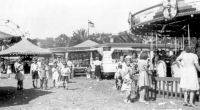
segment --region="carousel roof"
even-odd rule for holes
[[[17,43],[5,50],[0,52],[1,57],[2,55],[5,56],[9,56],[24,55],[51,55],[50,51],[48,49],[44,49],[37,46],[28,41],[26,38],[22,38],[22,40],[21,41]]]
[[[134,35],[146,35],[151,33],[154,32],[159,34],[159,36],[163,36],[163,35],[171,37],[177,37],[188,36],[188,30],[192,30],[190,32],[190,36],[198,36],[200,35],[199,31],[200,25],[200,0],[172,0],[168,2],[168,7],[169,5],[170,9],[165,11],[162,11],[166,9],[164,2],[148,8],[138,12],[129,16],[130,29]],[[166,18],[166,16],[171,16],[171,18]],[[171,3],[171,2],[172,1],[175,1],[175,3]],[[172,10],[173,7],[173,12]],[[170,14],[165,14],[168,13]]]

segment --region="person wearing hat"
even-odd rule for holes
[[[39,67],[37,63],[37,59],[35,58],[33,58],[33,63],[31,64],[30,73],[31,75],[32,73],[32,76],[33,88],[37,88],[37,83],[39,78],[39,74],[38,73]]]
[[[62,81],[64,89],[68,89],[68,84],[70,73],[71,73],[70,68],[67,64],[66,62],[63,62],[64,67],[61,69]]]
[[[17,83],[17,90],[23,90],[23,86],[24,74],[24,65],[22,64],[22,60],[20,57],[15,64],[14,66],[15,68],[16,74],[15,78],[18,82]]]

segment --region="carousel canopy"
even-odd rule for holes
[[[155,6],[149,7],[134,14],[130,13],[129,18],[130,30],[131,30],[133,34],[146,36],[147,35],[152,35],[152,33],[158,34],[158,36],[175,37],[189,36],[196,37],[200,35],[199,31],[200,25],[200,0],[163,0],[163,2],[158,4],[155,4]]]
[[[21,41],[17,43],[5,50],[0,52],[0,56],[11,56],[26,55],[51,55],[50,51],[48,49],[44,49],[37,46],[28,41],[26,38],[22,38],[22,40]]]

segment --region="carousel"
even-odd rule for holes
[[[158,77],[180,77],[180,70],[176,63],[174,59],[180,54],[181,50],[185,50],[184,49],[187,45],[191,45],[195,47],[197,55],[200,57],[200,37],[199,39],[200,34],[199,30],[200,26],[200,0],[163,0],[162,3],[159,3],[154,6],[145,9],[138,12],[134,14],[129,13],[129,18],[128,20],[130,28],[131,33],[139,37],[144,36],[151,37],[152,41],[157,41],[153,44],[158,44],[159,39],[164,39],[169,41],[165,43],[171,44],[175,44],[176,45],[175,50],[171,50],[171,55],[167,58],[163,55],[158,58],[152,59],[154,62],[156,72]],[[159,54],[156,52],[157,48],[156,46],[155,48],[151,48],[151,58],[155,57]]]

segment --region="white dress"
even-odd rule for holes
[[[199,90],[199,88],[198,77],[196,68],[194,64],[197,63],[198,63],[198,58],[196,54],[190,53],[185,53],[183,54],[182,54],[177,58],[182,59],[183,64],[184,63],[180,81],[180,88],[182,88],[188,90]]]
[[[59,74],[58,69],[53,67],[52,70],[53,75],[52,73],[52,79],[54,80],[58,80]]]

